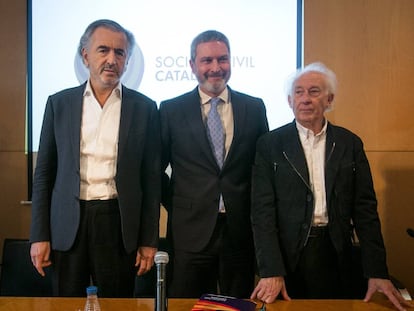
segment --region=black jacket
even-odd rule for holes
[[[253,170],[252,210],[251,215],[260,277],[283,276],[287,271],[294,271],[302,249],[307,241],[312,221],[314,204],[306,160],[295,122],[292,122],[265,135],[258,141],[255,163]],[[368,161],[360,138],[344,128],[328,124],[327,129],[325,167],[325,184],[330,236],[339,258],[350,261],[352,243],[351,239],[354,226],[361,245],[364,273],[366,277],[388,278],[384,245],[377,210],[377,202]]]

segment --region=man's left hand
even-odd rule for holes
[[[386,279],[374,278],[370,278],[368,282],[368,287],[366,295],[364,299],[365,302],[369,302],[375,292],[380,292],[387,296],[388,298],[398,310],[402,311],[406,310],[405,307],[413,307],[413,305],[408,301],[404,299],[400,293],[394,286],[390,280]]]

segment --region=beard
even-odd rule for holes
[[[229,79],[230,75],[219,75],[215,74],[217,75],[206,75],[203,80],[204,81],[199,81],[201,87],[208,92],[213,94],[218,95],[227,87],[227,83]],[[221,79],[216,79],[219,78]]]
[[[217,81],[213,83],[207,82],[203,84],[204,88],[210,92],[218,95],[220,93],[224,90],[226,86],[226,82],[223,80],[219,81]]]

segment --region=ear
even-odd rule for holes
[[[294,109],[293,108],[293,103],[291,95],[288,95],[288,101],[290,108]]]
[[[194,64],[193,60],[190,59],[189,62],[191,68],[193,73],[195,73],[195,62]]]
[[[334,94],[330,93],[328,96],[328,101],[330,105],[333,101],[334,99]]]
[[[84,64],[87,68],[89,67],[88,56],[87,52],[85,48],[83,48],[82,51],[82,59]]]

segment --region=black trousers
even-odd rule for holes
[[[289,272],[285,278],[288,293],[291,298],[300,299],[341,299],[350,298],[351,284],[349,272],[346,266],[342,264],[343,258],[338,258],[337,253],[331,241],[327,227],[313,227],[309,238],[306,245],[303,250],[297,267],[294,272]]]
[[[136,273],[135,263],[136,253],[126,254],[123,246],[119,210],[117,200],[95,200],[91,201],[81,201],[81,219],[75,243],[69,251],[53,251],[53,275],[54,295],[59,296],[81,297],[86,295],[86,287],[92,283],[98,287],[98,297],[133,297],[134,286]]]
[[[203,251],[195,253],[182,251],[174,249],[173,253],[172,274],[171,282],[169,288],[169,297],[184,298],[197,298],[206,293],[219,294],[243,298],[249,298],[254,286],[254,254],[253,245],[249,245],[247,240],[245,246],[234,245],[227,233],[226,215],[219,214],[213,235],[208,245]]]

